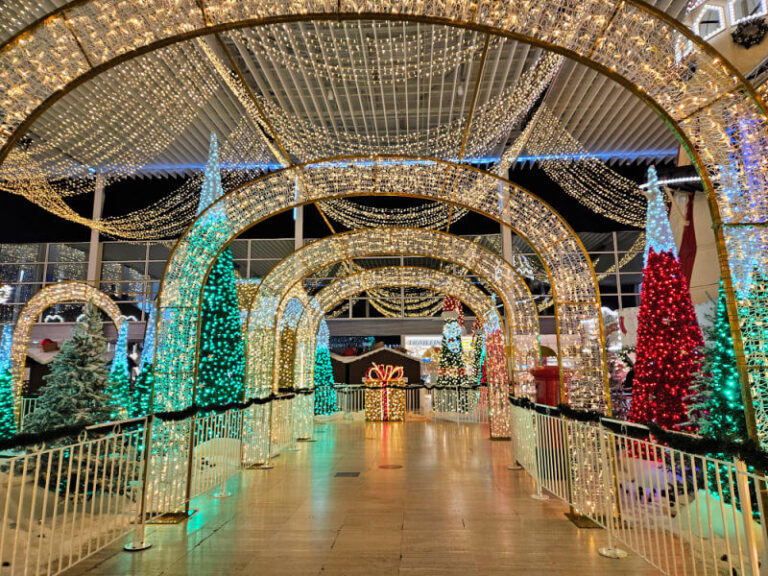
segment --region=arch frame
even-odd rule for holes
[[[395,227],[391,226],[372,229],[359,229],[335,234],[304,246],[284,258],[265,277],[259,289],[253,294],[250,306],[246,334],[250,335],[254,322],[253,312],[257,300],[265,296],[261,289],[273,290],[266,282],[275,283],[275,274],[281,274],[284,268],[291,269],[292,261],[314,251],[323,251],[329,258],[320,260],[312,268],[304,269],[301,274],[290,277],[287,284],[277,296],[277,304],[275,308],[275,329],[280,322],[284,303],[291,298],[304,293],[302,284],[305,279],[325,267],[346,261],[373,256],[400,256],[427,257],[450,264],[457,264],[487,282],[501,299],[508,319],[506,326],[510,334],[513,328],[524,328],[516,322],[527,315],[525,311],[515,315],[514,310],[524,310],[530,303],[530,324],[538,335],[539,331],[538,315],[528,286],[513,266],[496,253],[484,246],[469,239],[441,231]],[[504,279],[494,279],[481,269],[478,263],[465,263],[458,257],[452,258],[448,255],[437,255],[424,249],[417,251],[394,243],[391,239],[409,232],[421,237],[422,243],[432,239],[443,239],[473,250],[484,257],[486,263],[491,262],[507,271],[509,276],[515,280],[515,290],[525,298],[525,306],[515,305],[512,300],[514,293],[511,289],[502,287]],[[376,234],[390,242],[387,246],[367,248],[350,256],[349,247],[365,241]],[[265,298],[271,298],[273,294],[268,294]],[[275,358],[276,367],[279,359]]]
[[[348,286],[343,296],[333,295],[333,299],[328,303],[331,308],[346,297],[367,289],[389,286],[415,286],[440,293],[453,295],[471,308],[478,318],[482,320],[484,328],[502,324],[501,315],[489,295],[473,285],[467,280],[436,269],[417,266],[391,266],[365,269],[339,278],[322,289],[312,297],[317,301],[319,313],[310,316],[306,307],[298,325],[307,317],[309,326],[308,331],[310,335],[316,335],[327,311],[321,299],[323,295],[343,284]],[[490,434],[491,439],[502,439],[509,438],[511,434],[510,406],[507,400],[509,379],[498,382],[488,381]],[[444,284],[432,286],[424,285],[423,277],[441,279]],[[399,275],[392,279],[385,279],[380,282],[378,276],[387,272]],[[502,343],[507,350],[513,346],[501,330]],[[444,286],[454,280],[454,289],[450,291]],[[507,357],[499,360],[508,365],[511,359]],[[354,283],[373,282],[369,285],[354,285]],[[537,344],[540,339],[536,333]]]
[[[119,308],[108,295],[87,283],[79,281],[64,281],[47,285],[37,292],[24,306],[21,311],[14,327],[11,351],[11,371],[13,379],[14,403],[17,417],[20,409],[19,400],[21,394],[28,347],[32,328],[43,311],[51,306],[62,303],[79,302],[87,303],[92,302],[96,307],[105,312],[118,330],[121,323],[125,321]]]
[[[428,254],[424,251],[411,253],[406,249],[393,245],[388,248],[371,248],[351,257],[345,250],[343,256],[328,250],[329,259],[318,262],[317,266],[307,270],[299,277],[293,277],[282,293],[277,306],[276,323],[282,317],[283,303],[297,292],[304,292],[300,287],[305,279],[325,267],[343,262],[347,259],[364,258],[371,256],[410,256],[429,257],[442,262],[458,265],[487,282],[503,303],[507,320],[504,324],[507,333],[505,337],[510,357],[516,356],[513,347],[513,331],[523,329],[533,330],[538,338],[540,331],[537,311],[530,291],[524,280],[514,268],[498,254],[474,241],[441,231],[422,230],[418,232],[426,239],[430,237],[452,239],[469,247],[473,247],[486,256],[486,260],[494,260],[497,267],[503,267],[515,281],[515,291],[503,287],[503,279],[492,279],[476,265],[443,255]],[[272,271],[276,271],[280,265],[306,249],[321,250],[325,247],[318,244],[333,238],[334,245],[340,241],[354,245],[357,237],[362,241],[366,235],[374,234],[363,229],[359,229],[337,234],[315,242],[298,250],[273,267]],[[259,297],[259,290],[254,294],[249,311],[249,324],[246,330],[246,335],[251,333],[250,323],[255,302]],[[399,227],[384,227],[380,230],[387,230],[393,233],[402,232],[410,229]],[[524,325],[519,324],[520,320],[526,316],[526,311],[530,318],[528,324]],[[525,299],[525,304],[521,306],[514,301],[521,296]],[[275,358],[275,365],[279,363],[279,358]],[[264,279],[265,283],[269,278],[269,274]],[[277,351],[277,340],[274,347]]]
[[[173,286],[173,282],[187,281],[197,271],[197,266],[185,269],[185,263],[189,258],[188,250],[209,250],[211,245],[219,246],[210,255],[212,263],[236,236],[269,217],[297,206],[335,198],[366,195],[358,190],[329,193],[307,190],[306,179],[314,173],[306,167],[368,171],[372,182],[382,183],[381,174],[394,168],[401,170],[418,168],[431,178],[429,170],[437,171],[444,178],[448,169],[453,169],[455,178],[462,174],[471,179],[475,190],[480,179],[486,179],[492,188],[480,193],[488,195],[488,206],[457,199],[455,189],[447,197],[444,190],[437,194],[419,191],[403,192],[389,189],[377,191],[374,195],[414,197],[440,201],[477,212],[512,230],[528,243],[541,260],[548,274],[552,288],[558,337],[562,343],[563,324],[587,313],[594,321],[600,342],[603,338],[603,326],[600,312],[599,289],[591,262],[581,241],[564,219],[548,204],[529,191],[502,177],[477,168],[441,159],[400,155],[386,156],[342,156],[294,165],[260,176],[233,189],[200,214],[173,248],[161,284],[161,307],[171,310],[195,309],[199,307],[201,290],[193,302],[180,306],[167,304],[170,281],[172,298],[196,293]],[[531,218],[543,212],[552,226],[559,227],[560,237],[548,231],[552,240],[542,248],[517,226],[507,221],[515,219],[525,227],[533,224],[519,215],[527,210]],[[588,289],[586,297],[581,293],[577,282],[558,282],[544,253],[561,244],[570,244],[570,251],[551,253],[549,257],[581,270],[580,274],[588,276],[590,280],[582,280]],[[603,392],[592,396],[591,405],[603,410],[607,408],[608,389],[607,370],[604,347],[596,348],[596,353],[583,358],[599,359],[589,370],[581,369],[584,374],[596,374],[602,382]],[[277,187],[283,184],[290,193],[281,198],[260,194],[258,206],[254,206],[252,196],[254,187],[269,185],[270,179],[278,179]],[[227,227],[224,243],[217,242],[215,229],[212,233],[205,225],[206,218],[220,217],[229,210],[227,217],[236,227]],[[497,205],[497,191],[500,184],[516,192],[502,208]],[[194,379],[196,365],[187,370],[172,370],[166,373]],[[295,189],[296,177],[291,174],[300,170],[305,184]],[[559,288],[566,288],[572,299],[564,302],[558,295]],[[327,178],[315,182],[318,189],[328,184]],[[531,227],[531,233],[542,234],[541,227]],[[202,280],[206,279],[213,264],[208,264]],[[579,331],[571,325],[570,335],[579,336]],[[188,327],[177,331],[184,336],[189,332]],[[571,313],[564,315],[559,313],[562,308]],[[247,213],[247,219],[237,222]],[[502,210],[498,214],[489,210]],[[158,317],[158,332],[161,327]]]

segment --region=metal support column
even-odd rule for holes
[[[99,287],[101,260],[102,252],[99,240],[99,231],[92,228],[90,236],[88,261],[87,276],[87,282],[97,288]],[[92,213],[92,219],[97,220],[101,219],[104,202],[104,194],[106,183],[106,178],[101,174],[97,174],[95,181],[95,188]]]

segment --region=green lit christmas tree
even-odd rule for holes
[[[45,378],[46,382],[34,412],[25,417],[24,432],[35,433],[45,432],[57,427],[76,425],[86,425],[107,421],[112,411],[110,400],[105,391],[108,372],[105,361],[106,341],[102,332],[102,317],[91,302],[84,309],[84,319],[75,325],[71,339],[66,341],[50,365],[50,372]]]
[[[0,342],[0,439],[11,437],[16,434],[16,421],[14,407],[14,403],[13,380],[11,372],[11,353],[13,334],[13,326],[9,324],[4,324],[2,332],[2,339]]]
[[[200,342],[196,404],[203,406],[215,403],[227,403],[242,400],[244,392],[245,356],[240,313],[235,282],[235,276],[231,250],[227,247],[218,257],[209,275],[203,290],[200,331]],[[198,215],[222,196],[222,190],[217,141],[215,134],[211,138],[209,156],[198,211]],[[225,215],[214,209],[207,212],[212,227],[226,225]]]
[[[743,441],[747,436],[744,408],[742,401],[741,388],[728,316],[725,292],[721,281],[715,314],[710,325],[705,332],[707,345],[703,348],[703,358],[700,371],[692,388],[695,394],[695,401],[690,410],[695,413],[700,435],[720,440]]]
[[[323,318],[318,331],[315,359],[314,375],[315,395],[315,415],[328,415],[336,412],[337,401],[330,354],[329,347],[329,333],[326,321]]]
[[[108,377],[107,394],[109,396],[112,408],[111,419],[126,419],[131,405],[131,392],[130,371],[127,354],[128,350],[128,323],[126,319],[119,324],[118,337],[115,347],[114,355]]]
[[[139,373],[134,386],[133,398],[131,404],[133,417],[141,417],[147,415],[150,411],[152,407],[152,395],[154,387],[154,366],[155,344],[156,318],[156,305],[153,303],[150,307],[145,333]]]

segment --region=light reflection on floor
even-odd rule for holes
[[[529,499],[534,487],[525,473],[506,470],[511,461],[510,442],[489,442],[487,425],[440,422],[371,423],[339,419],[317,423],[316,443],[299,444],[299,452],[287,452],[275,459],[273,471],[246,471],[228,483],[233,497],[219,501],[206,496],[194,500],[199,512],[184,525],[153,527],[148,537],[154,548],[132,555],[119,550],[122,543],[98,554],[66,575],[207,575],[245,574],[259,576],[382,575],[422,576],[540,574],[567,575],[610,574],[643,575],[658,574],[640,559],[610,560],[598,556],[596,550],[607,542],[603,530],[578,530],[563,515],[567,508],[553,501],[543,503]],[[336,472],[361,472],[358,478],[336,478]],[[403,468],[381,469],[380,465],[399,465]]]

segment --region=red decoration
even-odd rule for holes
[[[632,404],[629,419],[639,423],[653,422],[667,429],[692,430],[688,413],[687,398],[694,375],[699,369],[703,339],[691,299],[687,280],[677,259],[669,252],[657,253],[651,248],[644,272],[640,308],[638,314],[638,332]]]
[[[450,295],[444,297],[443,306],[443,317],[445,318],[446,312],[450,315],[454,315],[463,329],[464,326],[464,320],[465,320],[463,307],[460,300]]]
[[[686,212],[686,221],[682,237],[682,241],[679,252],[679,258],[682,270],[690,284],[697,251],[697,245],[694,221],[694,215],[693,211],[694,205],[694,194],[691,194],[688,200]]]

